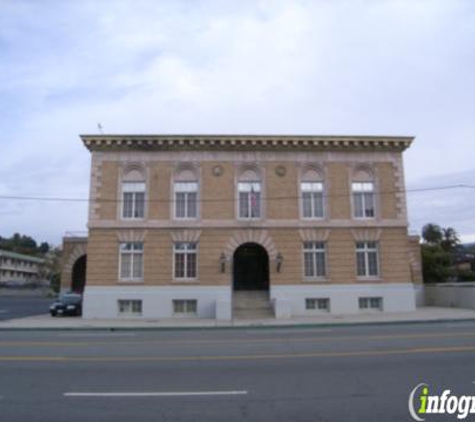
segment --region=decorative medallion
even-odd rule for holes
[[[282,177],[286,175],[286,167],[282,165],[280,165],[275,168],[275,172],[277,176]]]
[[[212,171],[213,175],[217,177],[221,176],[224,172],[224,170],[222,166],[221,165],[217,165],[213,167]]]

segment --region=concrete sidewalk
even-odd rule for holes
[[[248,320],[219,321],[208,319],[162,319],[158,320],[136,319],[86,320],[81,318],[67,317],[52,317],[47,314],[4,321],[0,321],[0,330],[99,330],[188,329],[212,328],[279,327],[301,327],[388,324],[443,322],[475,321],[475,310],[432,307],[421,307],[414,312],[402,313],[380,313],[349,315],[322,315],[287,319],[283,320],[270,319]]]

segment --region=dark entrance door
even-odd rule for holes
[[[260,245],[253,243],[246,243],[237,248],[234,254],[233,263],[233,282],[234,290],[269,290],[269,259],[266,250]]]
[[[86,280],[87,258],[88,256],[84,255],[78,258],[73,266],[72,273],[72,283],[71,290],[76,293],[83,293],[85,286]]]

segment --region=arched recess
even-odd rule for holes
[[[265,248],[256,243],[245,243],[238,247],[233,254],[233,290],[238,291],[249,291],[256,290],[265,291],[269,290],[269,256]]]
[[[227,259],[229,259],[233,256],[236,249],[243,244],[248,243],[256,243],[260,245],[265,248],[269,256],[269,260],[275,260],[278,252],[274,241],[269,234],[267,230],[239,230],[234,232],[232,236],[229,239],[224,249],[224,252]]]
[[[62,272],[62,279],[61,283],[64,290],[73,290],[73,273],[74,267],[78,260],[82,257],[87,257],[87,243],[85,242],[74,244],[74,246],[70,249],[70,252],[63,257],[64,261]],[[84,274],[84,286],[85,284],[85,272]]]
[[[71,289],[73,292],[82,294],[84,290],[86,282],[87,260],[87,255],[83,255],[77,259],[72,268],[71,281]]]

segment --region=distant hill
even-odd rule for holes
[[[38,244],[36,240],[29,236],[16,233],[9,238],[0,236],[0,249],[12,252],[29,255],[41,257],[45,255],[50,251],[51,247],[47,242],[43,242]]]

